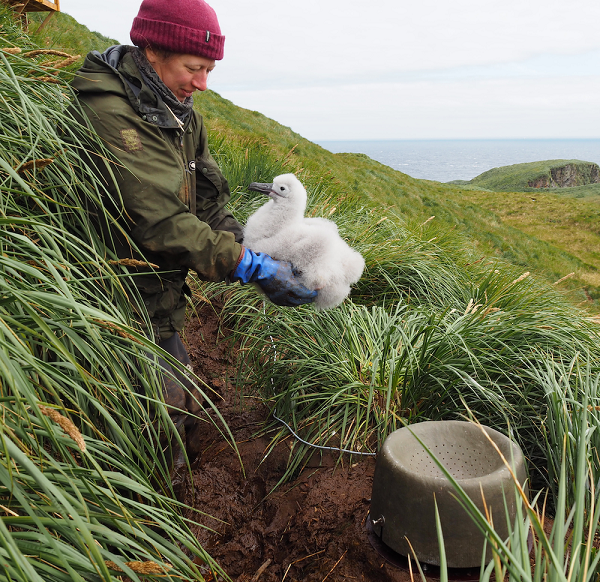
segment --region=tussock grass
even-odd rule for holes
[[[169,442],[173,427],[162,400],[156,357],[170,358],[145,333],[144,311],[135,312],[130,302],[126,268],[114,262],[91,224],[89,209],[103,214],[103,187],[81,160],[87,148],[103,148],[93,134],[78,126],[67,110],[74,97],[65,80],[70,74],[60,69],[50,83],[43,80],[50,70],[37,60],[47,58],[47,53],[27,56],[28,44],[20,54],[0,53],[0,292],[0,556],[1,580],[118,580],[124,573],[132,580],[147,579],[147,574],[167,573],[172,578],[199,579],[201,574],[192,557],[218,573],[219,568],[197,543],[173,498],[168,472]],[[7,21],[0,47],[16,45],[23,37],[17,32],[11,36],[10,15]]]
[[[595,369],[591,369],[588,358],[581,354],[571,360],[556,361],[550,358],[532,367],[530,372],[532,380],[543,389],[547,413],[542,425],[546,457],[550,484],[555,499],[559,499],[561,495],[565,495],[565,502],[569,508],[577,502],[577,498],[583,487],[586,497],[590,491],[590,484],[598,484],[600,477],[600,377]],[[578,475],[580,460],[579,446],[585,441],[585,462],[590,479],[580,480]],[[570,485],[560,493],[562,472]],[[590,507],[588,498],[585,507]]]
[[[485,304],[470,301],[460,310],[399,302],[391,305],[357,305],[349,301],[333,311],[316,312],[310,308],[291,311],[268,306],[264,314],[258,307],[244,309],[232,298],[227,309],[243,320],[238,329],[245,357],[243,368],[250,380],[263,387],[263,393],[279,416],[285,419],[305,440],[322,445],[340,446],[347,449],[376,451],[388,434],[406,422],[460,418],[469,407],[481,421],[508,434],[511,430],[532,458],[542,461],[546,456],[544,420],[545,396],[531,376],[531,362],[544,363],[549,357],[570,358],[580,350],[592,350],[597,339],[593,325],[582,320],[573,326],[569,310],[560,314],[549,310],[531,311],[523,300],[523,290],[498,295]],[[297,450],[291,466],[298,467],[306,450]],[[547,481],[546,466],[541,463],[536,481]]]

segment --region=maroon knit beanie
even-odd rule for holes
[[[137,16],[134,20],[130,34],[133,44],[141,48],[151,47],[177,53],[191,54],[217,60],[223,59],[225,37],[222,35],[215,11],[202,0],[143,0]]]

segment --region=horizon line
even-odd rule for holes
[[[387,141],[600,141],[600,136],[598,137],[526,137],[527,138],[520,137],[484,138],[475,137],[471,138],[460,137],[452,138],[362,138],[313,138],[309,140],[316,143],[323,142],[365,142],[370,141],[374,142]]]

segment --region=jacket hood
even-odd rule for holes
[[[110,82],[112,76],[118,77],[122,76],[118,70],[119,64],[130,48],[126,45],[115,45],[110,47],[102,53],[95,50],[90,52],[86,57],[73,82],[73,86],[80,92],[100,92],[104,90],[108,90],[115,91],[116,83],[114,88]],[[93,82],[87,84],[85,80]]]
[[[99,58],[106,63],[117,72],[117,67],[122,57],[128,50],[128,46],[124,45],[114,45],[106,49],[102,54],[97,51],[93,51],[90,53]]]
[[[142,75],[129,53],[132,47],[125,45],[113,45],[102,53],[94,50],[89,53],[73,81],[72,86],[83,100],[86,94],[100,94],[105,93],[120,96],[128,100],[134,110],[142,119],[160,127],[177,129],[179,125],[174,116],[168,109],[162,100],[144,83]]]

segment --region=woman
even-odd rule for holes
[[[149,313],[156,343],[189,367],[190,361],[179,336],[184,323],[186,296],[190,292],[185,282],[188,270],[192,269],[205,281],[256,282],[273,302],[279,305],[294,306],[313,301],[317,293],[303,287],[295,277],[291,265],[244,248],[242,227],[225,208],[230,196],[228,184],[208,151],[206,130],[200,115],[192,109],[194,91],[206,90],[208,74],[223,56],[224,41],[215,12],[202,0],[144,0],[131,28],[131,39],[135,46],[113,46],[102,54],[94,51],[88,55],[73,84],[77,90],[80,103],[95,129],[122,166],[108,165],[97,155],[93,165],[104,178],[109,198],[114,200],[114,209],[122,209],[118,224],[104,228],[119,258],[145,261],[154,267],[133,269],[133,280],[140,292]],[[200,405],[165,375],[165,400],[170,407],[197,413]],[[190,416],[173,414],[173,419],[180,430],[190,423]],[[134,250],[123,233],[127,233],[138,248]],[[195,453],[192,442],[188,438],[188,452]]]

